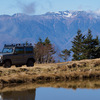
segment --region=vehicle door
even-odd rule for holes
[[[15,52],[13,58],[14,65],[15,64],[24,64],[25,63],[24,60],[24,47],[15,47],[15,51],[13,52]]]
[[[29,58],[33,58],[33,47],[25,47],[25,52],[24,59],[27,63],[27,61]]]

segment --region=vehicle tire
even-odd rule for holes
[[[22,65],[14,65],[17,67],[22,67]]]
[[[3,65],[3,67],[8,68],[12,67],[11,66],[11,61],[10,60],[6,60]]]
[[[27,61],[27,67],[33,67],[34,65],[34,60],[30,59]]]

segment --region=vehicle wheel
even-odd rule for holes
[[[34,62],[31,58],[29,61],[28,59],[27,66],[28,67],[33,67],[34,66]]]
[[[22,65],[14,65],[17,67],[22,67]]]
[[[3,67],[8,68],[12,67],[11,66],[11,61],[10,60],[6,60],[4,64],[3,63]]]

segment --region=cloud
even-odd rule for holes
[[[100,15],[100,9],[97,9],[99,10],[94,11],[95,14]]]
[[[27,5],[24,5],[22,10],[23,10],[24,13],[30,14],[34,14],[35,12],[35,3],[34,2]]]
[[[92,8],[90,5],[81,5],[83,4],[80,5],[77,7],[78,11],[83,11],[84,9],[88,11],[89,10]]]
[[[27,4],[23,3],[25,2],[17,1],[18,6],[21,10],[23,13],[28,14],[30,15],[35,13],[36,7],[36,6],[35,2],[34,2]]]
[[[96,9],[98,10],[92,11],[91,10],[87,11],[87,12],[92,14],[96,17],[100,16],[100,9]]]
[[[78,11],[81,11],[83,9],[83,5],[79,5],[78,7]]]

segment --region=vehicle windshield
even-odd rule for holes
[[[13,48],[4,48],[2,52],[3,53],[12,53],[13,52]]]

